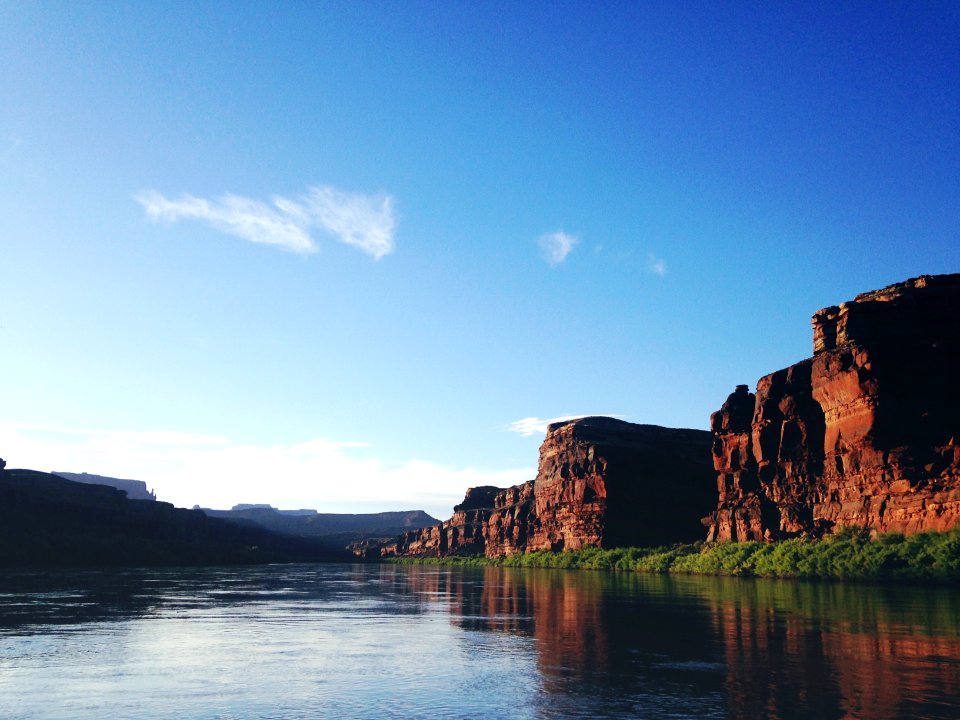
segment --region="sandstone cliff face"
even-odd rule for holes
[[[415,556],[486,555],[491,557],[522,552],[525,548],[530,522],[533,480],[521,485],[504,489],[488,486],[469,489],[463,502],[455,507],[453,516],[443,523],[403,533],[394,541],[380,546],[379,553],[384,556]]]
[[[960,275],[921,277],[858,296],[854,301],[818,311],[813,317],[814,357],[760,379],[755,396],[740,385],[711,419],[714,463],[718,476],[719,503],[716,511],[704,519],[710,540],[774,539],[804,533],[818,536],[848,525],[865,526],[882,532],[950,529],[960,520],[960,340]]]
[[[609,418],[592,417],[551,425],[540,451],[539,471],[535,480],[507,489],[484,487],[470,489],[451,519],[439,525],[406,533],[380,550],[383,555],[428,555],[483,554],[491,557],[542,549],[558,550],[597,546],[652,545],[700,539],[702,532],[698,519],[714,502],[709,432],[633,424]]]
[[[700,539],[703,531],[694,520],[698,507],[711,506],[713,499],[709,456],[710,434],[704,431],[633,424],[609,418],[584,418],[579,420],[551,425],[540,451],[539,469],[534,485],[534,522],[526,549],[576,549],[588,546],[618,546],[651,545]]]

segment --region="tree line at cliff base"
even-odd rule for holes
[[[539,551],[492,558],[469,556],[391,558],[390,562],[406,564],[427,564],[572,569],[781,578],[794,578],[881,582],[913,582],[935,584],[960,584],[960,529],[943,532],[924,532],[907,535],[892,533],[873,535],[866,529],[847,527],[834,535],[816,540],[802,537],[772,542],[699,543],[679,544],[654,548],[586,548],[561,552]]]

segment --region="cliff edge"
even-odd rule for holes
[[[785,538],[802,534],[821,537],[849,524],[887,533],[951,529],[960,518],[960,274],[918,277],[858,296],[852,301],[817,311],[812,317],[814,357],[759,379],[754,395],[742,384],[710,418],[719,498],[716,510],[704,518],[709,540],[736,541]]]

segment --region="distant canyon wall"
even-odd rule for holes
[[[960,521],[960,274],[920,277],[857,296],[854,300],[813,314],[814,357],[759,379],[755,394],[742,384],[711,418],[719,495],[717,509],[704,519],[709,540],[736,541],[786,538],[803,533],[817,537],[845,526],[866,527],[883,533],[951,529]]]
[[[492,557],[537,550],[555,550],[659,544],[703,539],[699,518],[716,503],[710,455],[711,439],[709,432],[629,423],[611,418],[590,417],[551,425],[541,447],[537,478],[506,490],[493,487],[471,488],[450,519],[437,525],[404,533],[395,541],[379,548],[379,554],[409,556],[481,555]]]

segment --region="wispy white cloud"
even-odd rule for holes
[[[393,241],[395,222],[392,197],[386,195],[372,196],[342,192],[330,187],[312,187],[304,200],[304,209],[308,217],[312,217],[320,227],[336,236],[341,242],[358,248],[377,259],[391,252],[394,246]]]
[[[561,231],[541,235],[538,241],[543,258],[550,266],[555,267],[563,262],[579,241],[577,237]]]
[[[529,417],[514,421],[503,427],[509,431],[518,433],[524,436],[530,436],[536,434],[546,434],[548,426],[554,423],[563,422],[596,415],[598,414],[585,414],[560,416],[546,419],[535,417]],[[604,417],[622,418],[622,415],[610,414],[603,414]]]
[[[148,217],[154,221],[175,222],[184,219],[205,220],[218,230],[255,243],[275,245],[294,252],[309,253],[316,251],[316,246],[309,234],[309,225],[275,203],[275,207],[250,199],[228,194],[213,202],[188,195],[182,195],[179,199],[170,200],[155,191],[145,191],[134,197],[145,209]]]
[[[661,277],[667,275],[667,267],[666,263],[663,259],[656,256],[651,252],[648,256],[648,267],[649,271]]]
[[[304,254],[316,252],[318,246],[311,232],[319,230],[378,259],[393,251],[396,222],[392,197],[388,195],[368,195],[344,192],[328,186],[310,187],[307,193],[295,199],[273,196],[270,203],[230,194],[211,200],[185,194],[171,200],[154,190],[146,190],[135,195],[134,199],[141,204],[152,221],[174,222],[185,219],[205,221],[218,230],[252,242],[277,246],[289,251]]]
[[[311,508],[329,512],[368,512],[419,508],[445,520],[468,488],[483,485],[506,487],[535,477],[534,466],[500,469],[449,466],[413,457],[394,463],[375,456],[375,449],[363,442],[317,438],[297,443],[266,445],[239,443],[222,436],[162,431],[136,432],[73,429],[17,424],[0,424],[0,446],[10,467],[90,473],[143,480],[157,493],[159,499],[184,507],[228,508],[240,502],[268,503],[280,508]]]

